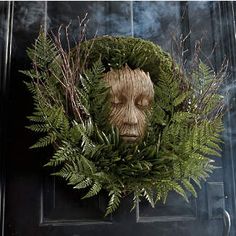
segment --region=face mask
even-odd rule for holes
[[[111,124],[118,128],[120,136],[124,141],[129,142],[135,142],[139,140],[144,136],[146,127],[147,119],[147,115],[150,111],[154,95],[153,84],[150,78],[149,73],[146,73],[140,69],[131,70],[127,65],[121,69],[115,70],[111,69],[111,71],[107,72],[104,78],[110,88],[111,100],[111,111],[109,119]]]

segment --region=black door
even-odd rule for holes
[[[102,236],[136,235],[141,236],[170,236],[174,235],[183,236],[216,236],[226,235],[230,225],[230,216],[232,222],[230,235],[235,235],[234,227],[235,209],[235,186],[234,171],[235,161],[233,157],[236,150],[234,129],[235,99],[234,87],[227,87],[229,96],[227,100],[229,108],[225,118],[226,131],[224,135],[225,141],[222,159],[216,158],[217,169],[198,192],[198,199],[190,198],[189,204],[173,193],[169,195],[166,205],[159,204],[155,209],[150,208],[146,202],[141,202],[135,211],[130,212],[132,197],[128,197],[123,200],[119,209],[111,216],[104,218],[104,213],[107,199],[105,194],[101,194],[97,198],[86,200],[80,200],[80,194],[74,191],[61,180],[49,176],[50,171],[42,167],[46,162],[51,150],[29,151],[29,146],[33,144],[35,140],[34,134],[24,128],[28,123],[26,116],[32,112],[32,100],[23,83],[25,77],[18,71],[31,67],[26,55],[26,48],[32,44],[37,36],[41,24],[48,30],[57,30],[60,24],[67,24],[73,19],[71,26],[72,35],[76,36],[77,24],[77,16],[83,17],[87,13],[90,20],[87,30],[87,38],[93,37],[97,30],[97,35],[130,35],[151,40],[159,44],[167,51],[171,52],[171,34],[184,39],[192,31],[189,36],[184,42],[184,47],[189,50],[184,54],[185,59],[189,60],[194,49],[195,41],[203,39],[202,50],[206,58],[217,69],[225,55],[229,60],[229,66],[230,75],[227,82],[231,83],[234,79],[236,66],[235,55],[235,37],[234,12],[235,4],[230,2],[119,2],[0,2],[0,62],[1,120],[0,129],[1,175],[0,210],[2,235],[11,236],[30,236],[34,235],[55,236]]]

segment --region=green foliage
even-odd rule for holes
[[[34,46],[33,44],[33,48],[29,48],[27,51],[27,54],[30,59],[37,65],[37,67],[45,71],[42,71],[42,75],[47,72],[47,71],[49,64],[53,62],[55,58],[58,54],[57,49],[53,41],[46,37],[46,36],[43,30],[41,30],[37,39],[36,40]],[[32,75],[35,73],[33,72],[35,71],[31,70]]]
[[[101,79],[103,75],[104,70],[104,66],[102,65],[101,60],[99,60],[95,62],[91,68],[86,70],[84,74],[85,75],[81,77],[81,84],[83,88],[84,91],[86,91],[86,96],[84,93],[84,104],[87,104],[87,109],[92,118],[94,122],[95,123],[99,125],[102,130],[106,129],[107,123],[107,119],[109,112],[109,88]],[[85,92],[81,91],[80,93],[82,94]]]
[[[121,190],[118,188],[113,188],[109,193],[110,198],[106,211],[106,213],[105,217],[106,216],[110,214],[115,211],[118,207],[120,203],[121,195]]]
[[[200,186],[201,180],[205,180],[214,169],[213,162],[214,157],[219,156],[221,151],[220,145],[221,141],[220,134],[223,129],[222,120],[222,112],[216,112],[222,102],[222,97],[214,86],[216,75],[207,66],[202,63],[189,76],[191,80],[184,78],[174,69],[172,59],[157,46],[150,42],[139,39],[119,37],[103,37],[93,40],[94,46],[86,61],[83,60],[87,48],[91,46],[92,41],[87,41],[81,44],[81,54],[72,53],[74,62],[79,56],[86,66],[80,70],[79,77],[72,86],[75,92],[75,102],[82,119],[78,119],[72,112],[72,101],[68,99],[68,91],[63,86],[67,77],[62,76],[64,72],[63,61],[58,59],[58,50],[53,42],[41,32],[32,49],[28,49],[28,54],[33,63],[33,69],[22,72],[31,78],[30,82],[25,83],[34,100],[34,113],[28,117],[31,123],[27,128],[42,135],[32,148],[38,148],[53,145],[56,151],[45,166],[53,167],[55,171],[54,175],[62,177],[77,190],[84,189],[88,191],[83,198],[87,198],[97,195],[103,189],[108,192],[109,200],[105,215],[111,214],[117,209],[124,194],[134,193],[134,208],[143,197],[154,207],[157,201],[166,201],[169,191],[175,191],[188,202],[187,193],[197,196],[195,185]],[[146,71],[150,71],[151,77],[154,83],[155,96],[151,114],[148,118],[148,124],[146,136],[142,142],[134,144],[128,144],[120,140],[118,130],[107,123],[110,109],[109,89],[102,79],[106,69],[110,67],[121,68],[126,62],[133,68],[139,67]]]
[[[128,64],[130,68],[140,68],[146,72],[149,72],[153,82],[156,83],[159,81],[159,75],[164,75],[169,73],[172,71],[173,63],[169,55],[165,52],[157,45],[150,41],[144,40],[140,38],[126,37],[101,36],[103,37],[97,37],[96,40],[89,40],[82,43],[80,48],[81,52],[81,59],[86,57],[87,61],[86,60],[87,67],[91,67],[93,63],[101,59],[102,63],[107,71],[110,67],[115,68],[120,68],[126,64]],[[90,50],[87,56],[88,50],[89,48]]]

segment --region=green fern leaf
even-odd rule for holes
[[[80,160],[83,167],[83,169],[84,171],[92,174],[96,172],[96,168],[93,162],[91,161],[90,161],[82,155],[81,156]]]
[[[27,126],[25,127],[35,132],[48,132],[50,130],[50,126],[47,125],[49,124],[33,124],[29,126]]]
[[[173,190],[180,195],[187,201],[185,202],[189,202],[188,198],[185,191],[180,185],[175,182],[172,182],[171,185]]]
[[[116,188],[112,190],[109,193],[110,198],[106,211],[105,216],[109,215],[110,214],[115,211],[118,207],[120,203],[121,194],[121,190],[120,190]]]
[[[197,197],[197,194],[193,186],[189,181],[190,180],[184,179],[183,178],[182,182],[184,186],[186,189],[187,190],[190,192],[191,192],[191,194],[195,197]]]
[[[88,187],[92,184],[92,180],[88,177],[86,179],[80,182],[73,187],[75,189],[82,189]]]
[[[149,189],[145,188],[142,189],[143,193],[143,194],[146,199],[154,209],[155,205],[153,197],[153,191]]]
[[[184,102],[185,99],[189,96],[189,92],[184,92],[186,93],[183,93],[179,95],[174,99],[173,104],[175,106],[177,106]]]
[[[82,199],[89,198],[96,195],[101,191],[102,187],[102,185],[100,183],[96,182],[94,182],[94,183],[87,194],[83,197],[82,198]]]
[[[39,139],[35,144],[30,147],[31,148],[40,148],[45,147],[49,145],[54,143],[55,142],[57,138],[57,134],[54,132],[49,133],[47,136],[46,136],[42,138]]]

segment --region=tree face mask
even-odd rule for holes
[[[147,113],[150,112],[152,101],[153,103],[154,93],[153,84],[150,78],[149,74],[139,69],[132,70],[127,65],[121,69],[115,70],[111,69],[111,71],[107,72],[104,78],[110,88],[111,100],[111,107],[110,120],[111,124],[118,128],[120,136],[124,141],[129,142],[133,142],[140,141],[144,137],[145,131],[147,124]]]

